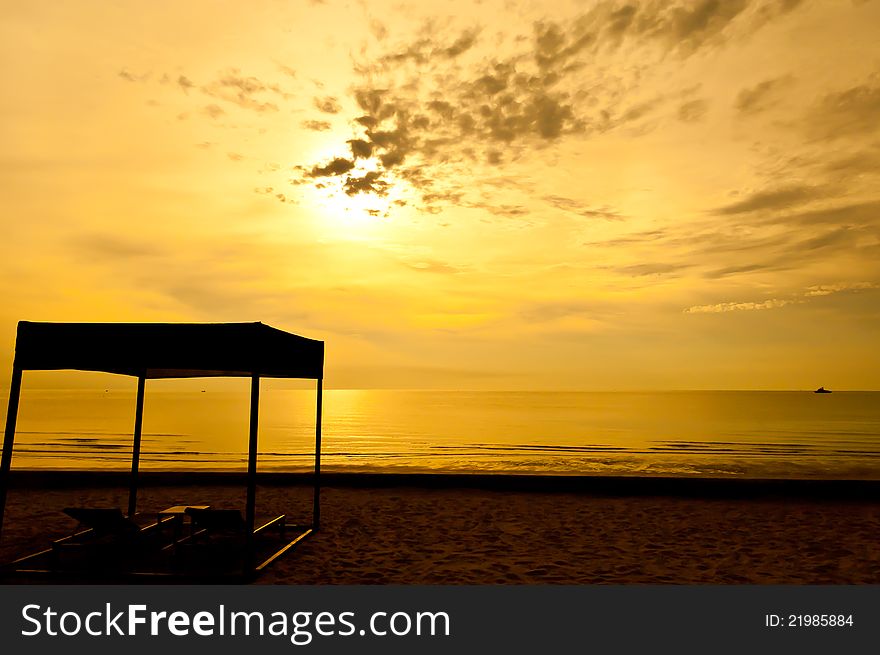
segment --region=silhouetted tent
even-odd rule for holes
[[[258,422],[260,381],[261,377],[315,379],[317,384],[316,431],[314,493],[312,530],[318,529],[320,520],[320,477],[321,419],[324,343],[280,330],[261,323],[196,324],[134,323],[51,323],[20,321],[18,326],[0,475],[0,531],[3,521],[23,370],[75,370],[104,372],[138,377],[128,513],[132,517],[136,512],[140,449],[146,379],[210,377],[251,377],[251,394],[247,478],[246,524],[251,532],[254,528]]]

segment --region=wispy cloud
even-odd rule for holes
[[[253,76],[244,75],[238,68],[231,68],[219,74],[217,78],[210,82],[201,86],[202,92],[219,100],[236,105],[241,108],[251,110],[259,113],[268,112],[277,112],[279,108],[275,101],[268,100],[267,97],[286,98],[290,97],[278,84],[264,82]],[[178,80],[178,85],[184,86],[179,80],[186,80],[188,88],[196,85],[182,75]]]
[[[816,297],[829,295],[843,291],[875,289],[879,288],[877,283],[867,282],[858,282],[854,283],[839,283],[824,285],[817,285],[809,287],[803,296],[808,297]]]
[[[320,132],[323,131],[327,131],[332,128],[332,124],[328,121],[314,120],[306,120],[301,122],[301,126],[307,130]]]
[[[767,210],[774,211],[793,208],[830,195],[831,189],[819,186],[803,184],[796,184],[753,192],[742,199],[717,209],[716,213],[723,215],[732,215]]]
[[[793,76],[787,75],[765,80],[755,85],[742,89],[737,96],[735,106],[739,113],[745,115],[753,115],[764,111],[781,101],[785,92],[793,85],[795,80]]]
[[[342,108],[337,98],[330,96],[326,96],[321,98],[317,97],[313,98],[313,103],[316,108],[323,113],[336,114],[340,112]]]
[[[147,81],[152,74],[148,72],[139,74],[131,72],[127,69],[123,69],[118,72],[119,77],[126,80],[130,82],[142,82]]]
[[[876,74],[864,83],[844,90],[828,93],[811,108],[807,116],[806,125],[809,135],[815,138],[830,140],[854,136],[863,138],[867,135],[880,133],[880,123],[877,119],[880,114],[880,74]]]
[[[773,298],[761,301],[733,302],[725,302],[713,304],[692,306],[684,310],[685,314],[715,313],[723,313],[743,311],[751,311],[775,309],[794,304],[804,303],[814,298],[849,291],[856,291],[880,288],[877,283],[869,282],[857,282],[853,283],[837,283],[825,285],[817,285],[809,287],[804,292],[785,298]]]
[[[684,310],[684,313],[694,314],[697,313],[722,313],[738,311],[750,311],[772,309],[783,307],[797,301],[789,299],[770,299],[765,301],[755,302],[728,302],[706,305],[693,306]]]

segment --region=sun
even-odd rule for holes
[[[358,238],[377,234],[387,229],[401,209],[409,203],[405,198],[404,184],[387,171],[380,170],[377,162],[371,159],[356,159],[354,167],[342,174],[323,177],[313,182],[310,189],[314,208],[321,221],[347,236]],[[371,176],[377,179],[376,183],[357,189],[351,182],[358,182]],[[332,162],[332,156],[323,158]]]
[[[330,215],[344,225],[355,226],[375,225],[390,218],[391,203],[387,197],[365,192],[350,195],[339,189],[335,189],[326,197],[324,205]]]

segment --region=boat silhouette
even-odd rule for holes
[[[814,393],[832,393],[831,390],[828,390],[823,387],[825,386],[820,386],[819,388],[814,391]]]

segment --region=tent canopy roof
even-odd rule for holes
[[[170,378],[230,376],[323,379],[324,343],[283,331],[261,323],[188,324],[184,323],[53,323],[21,321],[18,326],[14,364],[22,370],[54,370],[67,369],[104,372],[152,378]]]

